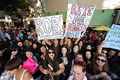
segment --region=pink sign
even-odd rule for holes
[[[29,71],[33,73],[38,66],[39,65],[35,62],[29,57],[26,61],[22,67],[26,69],[31,70]]]

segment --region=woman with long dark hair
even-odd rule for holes
[[[68,50],[67,45],[63,45],[61,48],[61,57],[60,58],[62,59],[65,66],[65,72],[64,70],[62,80],[67,80],[67,79],[69,76],[71,67],[71,63],[73,63],[69,60],[70,58],[69,54],[70,55],[68,52]]]
[[[39,69],[43,74],[43,79],[42,80],[48,79],[46,80],[51,79],[52,79],[52,75],[54,77],[54,80],[61,80],[60,77],[60,76],[64,71],[65,69],[63,61],[60,59],[58,59],[56,54],[52,48],[49,48],[49,49],[46,55],[45,60],[42,61],[39,67]],[[48,76],[50,76],[51,74],[51,77]]]

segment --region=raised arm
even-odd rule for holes
[[[58,65],[60,66],[59,67],[60,69],[56,72],[52,72],[53,77],[54,76],[57,76],[64,72],[65,68],[63,63],[62,63]]]
[[[64,43],[66,46],[67,43],[67,39],[69,38],[65,37],[65,41]]]
[[[100,46],[96,46],[98,47],[97,54],[101,54],[103,45],[107,42],[105,40],[101,42]]]
[[[74,44],[78,44],[78,43],[80,39],[81,38],[77,38]]]
[[[63,37],[60,41],[60,46],[64,45],[63,44]]]
[[[45,39],[44,41],[50,46],[52,45],[52,43]]]

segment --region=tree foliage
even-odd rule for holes
[[[29,10],[28,7],[29,6],[27,2],[24,1],[26,0],[0,0],[0,10],[3,10],[10,14],[10,15],[15,14],[16,14],[16,11],[20,11],[18,12],[23,11],[28,11]]]

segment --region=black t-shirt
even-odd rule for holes
[[[116,74],[116,75],[120,77],[120,63],[114,63],[110,65],[111,71],[112,72]]]
[[[94,74],[93,68],[93,64],[92,63],[88,65],[86,69],[86,72],[92,75],[96,75],[96,73],[95,72]],[[106,72],[109,76],[111,75],[111,69],[109,67],[108,72]],[[97,79],[100,80],[104,80],[101,78]],[[104,72],[106,71],[100,71],[103,72]],[[101,73],[100,72],[98,73],[97,74]]]
[[[42,66],[43,66],[44,69],[47,69],[48,67],[49,66],[44,64],[45,62],[45,60],[42,60],[40,64]],[[59,59],[59,64],[63,63],[63,60],[61,59]],[[42,78],[41,80],[44,80],[44,76],[45,76],[43,73]],[[53,65],[54,67],[56,66],[54,65]],[[57,61],[56,60],[56,62],[57,62]],[[58,66],[59,66],[59,65],[58,64]]]
[[[44,64],[45,60],[41,60],[40,66],[41,65],[42,67],[43,65],[46,70],[47,68],[47,64],[45,68]],[[59,59],[59,64],[63,63],[63,60],[61,59]]]

